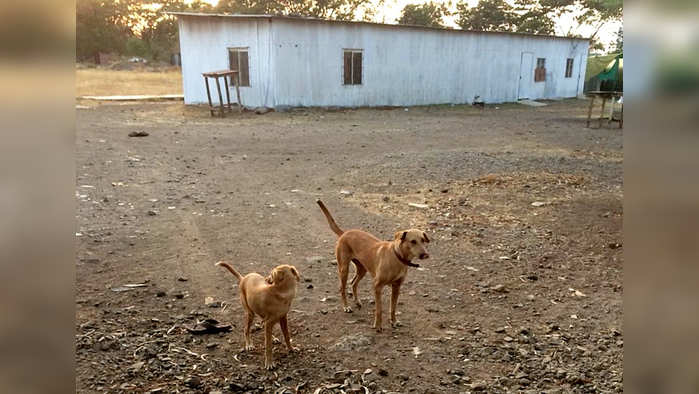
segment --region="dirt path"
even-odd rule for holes
[[[585,102],[572,99],[536,109],[511,104],[481,109],[459,106],[330,112],[312,110],[210,119],[206,110],[168,103],[141,105],[102,105],[78,111],[77,144],[77,382],[79,392],[149,390],[196,392],[231,391],[272,392],[285,387],[311,393],[318,388],[350,390],[360,383],[372,391],[429,392],[488,391],[605,392],[622,390],[622,140],[619,129],[584,129]],[[374,308],[369,276],[359,286],[364,308],[349,315],[341,311],[333,249],[335,238],[314,201],[322,197],[342,228],[364,228],[385,239],[401,228],[418,227],[429,231],[431,259],[408,275],[398,306],[402,326],[376,334],[370,327]],[[233,278],[213,263],[226,258],[243,272],[267,272],[279,263],[295,264],[303,276],[290,320],[292,338],[303,351],[289,356],[280,344],[274,349],[281,366],[273,373],[262,371],[261,332],[255,334],[258,351],[242,354],[242,315]],[[208,316],[234,326],[231,333],[195,336],[183,329]],[[115,292],[124,284],[146,283],[144,287]],[[150,133],[144,138],[126,137],[134,129]],[[204,305],[207,296],[223,304]],[[411,208],[410,203],[428,204],[426,209]]]

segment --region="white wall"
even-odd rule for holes
[[[229,69],[228,48],[235,47],[249,47],[249,65],[250,87],[241,87],[241,100],[245,106],[263,106],[272,100],[272,88],[269,76],[273,73],[270,68],[272,56],[269,45],[270,39],[270,21],[264,18],[240,20],[233,22],[230,18],[213,17],[179,16],[180,45],[182,58],[182,70],[185,104],[207,103],[208,101],[202,72]],[[214,79],[209,78],[212,100],[215,105],[219,102]],[[231,102],[236,102],[235,88],[231,85]],[[225,91],[221,90],[225,102]]]
[[[388,27],[376,25],[277,19],[248,19],[180,16],[180,36],[182,52],[185,103],[206,103],[206,95],[201,72],[227,68],[227,46],[250,46],[251,87],[242,89],[242,102],[248,106],[369,106],[390,105],[401,106],[448,103],[471,103],[476,95],[488,103],[516,101],[518,97],[521,52],[532,52],[534,67],[538,57],[546,57],[547,77],[545,82],[531,82],[532,99],[545,98],[574,97],[582,92],[588,45],[587,41],[514,35]],[[342,86],[343,48],[363,49],[363,85]],[[564,78],[566,58],[575,58],[572,78]]]

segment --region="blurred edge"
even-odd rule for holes
[[[624,10],[626,121],[624,148],[625,152],[625,221],[624,226],[625,268],[625,372],[625,391],[632,393],[699,393],[699,316],[696,312],[699,301],[699,179],[699,15],[699,5],[694,1],[670,1],[627,1]]]
[[[74,128],[74,42],[75,6],[73,1],[30,0],[24,1],[4,0],[0,5],[0,167],[0,317],[0,393],[63,393],[75,391],[74,364],[74,197],[74,166],[73,162]]]

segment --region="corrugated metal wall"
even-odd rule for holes
[[[584,81],[584,64],[588,49],[587,41],[502,34],[470,33],[420,29],[394,28],[375,25],[275,19],[246,19],[180,16],[180,30],[185,98],[186,104],[207,102],[201,72],[227,68],[227,47],[250,47],[250,65],[251,87],[242,89],[243,103],[249,106],[375,106],[390,105],[401,106],[452,103],[471,103],[476,96],[488,103],[517,101],[521,89],[530,99],[572,97],[581,94]],[[362,85],[343,85],[343,49],[362,49]],[[520,82],[522,52],[531,52],[534,66],[538,57],[546,58],[546,82],[535,82],[530,77]],[[567,58],[574,58],[573,77],[564,78]]]

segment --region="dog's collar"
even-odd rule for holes
[[[410,267],[418,267],[421,265],[413,263],[409,260],[407,260],[400,255],[394,246],[392,249],[397,259],[403,264]]]

